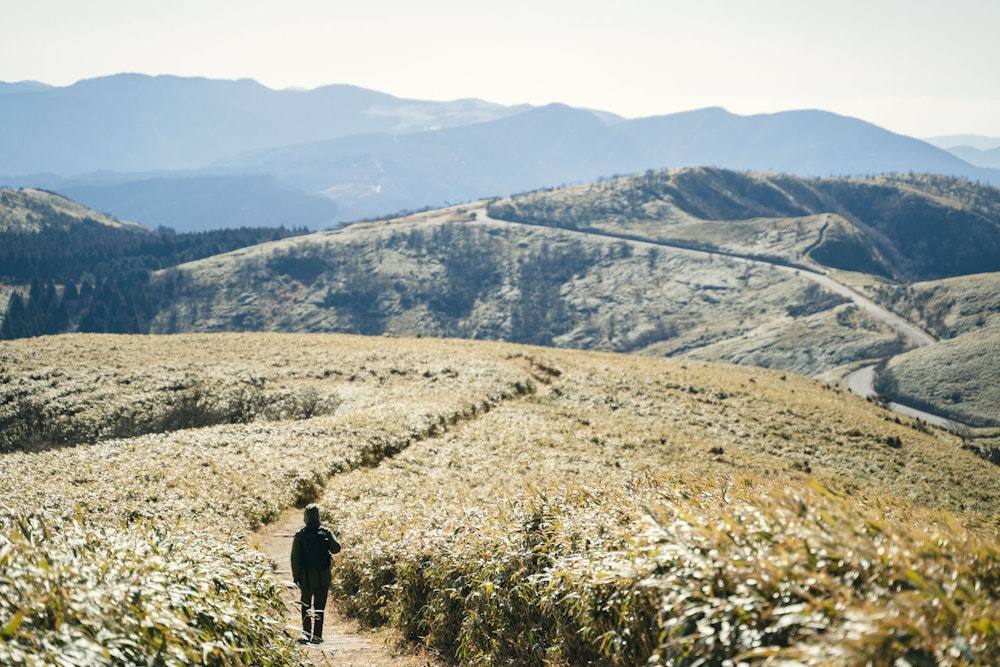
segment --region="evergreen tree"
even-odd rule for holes
[[[20,293],[15,291],[10,296],[6,313],[1,326],[0,324],[0,338],[5,339],[11,339],[24,337],[26,328],[26,311],[24,303]]]

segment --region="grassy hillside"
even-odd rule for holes
[[[987,328],[1000,327],[1000,273],[983,273],[936,281],[893,287],[883,286],[875,296],[901,314],[941,339],[951,339]]]
[[[832,268],[898,277],[907,281],[934,279],[1000,269],[1000,189],[949,177],[919,175],[854,178],[801,179],[785,175],[688,168],[615,179],[601,184],[535,192],[498,201],[489,208],[492,217],[566,228],[593,229],[616,234],[626,233],[650,239],[694,243],[725,249],[735,241],[743,254],[771,255],[795,262],[809,259]],[[762,247],[747,246],[745,238],[749,232],[764,242]],[[705,225],[703,221],[743,221],[738,225]],[[706,227],[707,238],[698,233]]]
[[[974,426],[1000,426],[1000,416],[995,409],[1000,403],[1000,338],[1000,327],[992,327],[958,337],[921,351],[916,351],[893,358],[880,376],[879,389],[889,395],[914,406],[931,406],[961,422]]]
[[[942,343],[926,349],[916,350],[892,360],[881,376],[882,389],[915,405],[930,405],[959,421],[974,426],[996,426],[1000,425],[1000,308],[1000,273],[975,275],[924,283],[883,291],[883,299],[898,312],[923,325],[942,339]]]
[[[296,653],[269,611],[275,584],[270,574],[235,546],[234,538],[290,506],[318,499],[329,509],[346,551],[336,562],[337,603],[369,624],[391,623],[451,659],[525,664],[636,663],[736,659],[756,663],[779,656],[813,664],[891,664],[897,659],[989,664],[1000,655],[996,523],[1000,503],[994,466],[961,449],[958,438],[892,418],[872,404],[805,377],[746,367],[469,341],[274,334],[174,336],[64,336],[8,342],[2,348],[5,426],[29,435],[0,456],[0,554],[14,554],[20,576],[0,579],[1,658],[31,655],[45,661],[71,660],[99,644],[115,648],[90,664],[112,664],[116,658],[152,665],[151,647],[159,645],[184,663],[210,642],[217,665],[251,647],[253,661],[295,665]],[[46,409],[65,417],[58,430],[44,430]],[[121,555],[125,549],[147,554],[142,569]],[[102,429],[101,425],[133,422],[134,434]],[[207,619],[189,634],[185,618]],[[67,432],[84,444],[58,446]]]
[[[134,223],[124,222],[110,216],[96,212],[54,193],[33,189],[15,189],[0,188],[0,232],[39,232],[54,228],[63,228],[80,222],[87,221],[110,227],[138,231],[146,229]]]
[[[158,302],[168,295],[150,288],[149,271],[269,240],[284,238],[305,231],[280,228],[231,229],[195,234],[177,234],[165,229],[155,231],[140,225],[121,221],[83,207],[56,194],[40,190],[20,190],[0,189],[0,284],[0,340],[75,331],[129,333],[147,332]]]
[[[811,375],[904,348],[896,335],[802,276],[759,263],[568,230],[476,219],[466,208],[458,207],[383,223],[372,223],[268,244],[180,266],[162,278],[172,281],[172,297],[153,322],[154,332],[250,330],[331,331],[485,338],[562,347],[698,357],[763,364]]]

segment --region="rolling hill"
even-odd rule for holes
[[[469,210],[459,207],[384,223],[370,223],[254,247],[184,265],[159,274],[161,280],[170,281],[173,297],[153,320],[152,332],[271,330],[486,338],[555,346],[668,355],[697,355],[706,348],[739,342],[751,348],[739,356],[742,361],[814,374],[906,347],[893,331],[858,312],[842,298],[817,287],[812,280],[768,265],[638,241],[473,217]],[[819,335],[830,345],[806,344]]]
[[[939,344],[925,349],[914,350],[893,359],[880,375],[879,389],[912,405],[923,406],[933,405],[961,422],[979,426],[1000,426],[1000,396],[997,391],[999,366],[994,361],[1000,357],[1000,273],[985,273],[911,285],[888,292],[886,299],[893,302],[895,308],[937,335],[941,339]]]
[[[655,241],[672,240],[746,254],[775,254],[792,263],[806,257],[831,268],[877,274],[906,281],[923,280],[1000,270],[1000,190],[953,178],[915,175],[854,179],[834,178],[806,180],[779,174],[756,174],[704,168],[655,173],[598,184],[523,195],[491,205],[491,216],[534,224],[595,231]],[[832,224],[827,232],[815,236],[806,250],[800,244],[789,251],[781,247],[788,239],[714,239],[715,233],[725,234],[749,225],[768,226],[768,219],[806,218],[821,214],[836,214],[849,224]],[[747,244],[758,243],[756,251]],[[748,221],[734,227],[734,221]]]
[[[108,215],[99,213],[57,194],[35,189],[0,189],[0,233],[36,233],[64,229],[81,224],[100,225],[107,228],[129,231],[150,231],[141,225],[123,221]]]
[[[152,332],[258,330],[301,331],[486,338],[567,347],[701,358],[777,368],[817,376],[887,359],[915,345],[899,331],[820,281],[816,274],[830,274],[913,320],[895,292],[911,282],[974,271],[1000,271],[1000,198],[994,188],[942,177],[918,176],[869,179],[808,179],[707,169],[685,169],[617,179],[590,185],[540,191],[492,202],[482,208],[459,207],[290,239],[186,264],[161,275],[170,282],[173,297],[153,319]],[[984,402],[971,410],[991,423],[997,406],[988,392],[975,392]],[[915,375],[902,386],[894,384],[890,395],[917,396]],[[919,400],[919,405],[935,406],[958,418],[950,401]],[[924,369],[920,375],[927,390],[940,396],[938,381]],[[978,325],[974,335],[991,340]],[[926,313],[913,321],[928,322]]]
[[[109,289],[106,299],[132,318],[114,328],[100,328],[110,313],[88,324],[88,330],[170,333],[205,331],[339,332],[493,339],[551,346],[695,358],[766,367],[836,379],[866,364],[888,364],[872,389],[973,426],[994,425],[998,406],[989,386],[995,371],[981,356],[991,343],[988,278],[1000,271],[1000,199],[995,188],[937,176],[892,176],[864,179],[815,179],[701,168],[664,171],[523,195],[276,241],[188,262],[158,263],[159,274],[135,283],[124,299]],[[909,294],[911,284],[934,286],[939,279],[982,271],[983,280],[967,282],[962,329],[942,327],[952,301]],[[948,341],[927,349],[928,337],[909,333],[860,293]]]
[[[746,660],[748,652],[818,664],[861,665],[900,658],[938,662],[957,651],[968,664],[993,663],[999,655],[996,566],[1000,559],[995,525],[999,504],[995,466],[963,449],[960,437],[889,416],[881,408],[823,382],[777,371],[704,362],[456,340],[260,333],[164,336],[58,336],[8,342],[1,349],[0,553],[8,557],[0,584],[0,615],[4,620],[0,662],[28,656],[54,665],[88,655],[88,664],[140,663],[151,653],[284,665],[302,665],[278,597],[282,583],[242,536],[309,502],[320,501],[346,550],[334,563],[334,604],[366,626],[388,625],[447,661],[646,663],[654,654],[663,659]]]

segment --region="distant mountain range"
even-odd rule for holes
[[[715,108],[633,120],[563,105],[506,107],[478,100],[435,102],[402,99],[352,86],[330,86],[308,91],[275,91],[249,80],[231,81],[125,74],[54,87],[34,83],[0,84],[0,175],[0,185],[43,187],[120,218],[186,231],[235,226],[307,226],[313,229],[415,209],[668,167],[705,166],[787,173],[800,176],[836,176],[902,172],[945,174],[1000,185],[1000,173],[986,157],[975,164],[931,143],[895,134],[866,122],[821,111],[796,111],[743,117]]]
[[[250,80],[235,81],[123,74],[78,82],[68,87],[50,87],[37,84],[0,84],[3,103],[0,107],[0,174],[50,173],[61,176],[76,176],[100,171],[137,172],[202,168],[221,158],[251,150],[367,133],[398,133],[496,119],[518,110],[475,100],[442,103],[405,100],[353,86],[335,85],[308,91],[272,90]]]
[[[1000,169],[1000,138],[988,137],[977,135],[952,135],[927,138],[927,141],[932,144],[948,151],[965,161],[976,166],[994,169]]]

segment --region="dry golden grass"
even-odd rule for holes
[[[7,517],[0,552],[25,560],[49,553],[68,571],[99,571],[111,552],[103,542],[155,543],[166,524],[182,543],[193,534],[220,546],[199,571],[259,592],[258,605],[226,597],[239,637],[267,633],[273,664],[294,664],[296,657],[276,625],[264,623],[274,581],[253,562],[232,567],[224,545],[288,507],[322,497],[343,543],[335,588],[341,607],[373,626],[388,622],[445,656],[476,662],[633,664],[656,654],[663,663],[738,657],[752,664],[779,655],[815,664],[892,664],[882,658],[911,655],[953,664],[988,663],[997,653],[995,584],[996,520],[1000,504],[995,467],[962,449],[950,434],[916,428],[855,397],[807,378],[752,368],[468,341],[267,334],[176,336],[64,336],[3,343],[0,388],[7,394],[8,420],[20,414],[59,416],[62,429],[34,428],[29,450],[0,454],[0,503]],[[0,632],[25,655],[70,656],[76,645],[46,620],[47,602],[10,603],[25,574],[0,579]],[[193,407],[220,423],[162,432],[166,414]],[[174,575],[189,556],[179,548],[157,561],[155,577],[201,590]],[[16,538],[25,514],[49,524],[52,544]],[[92,587],[98,615],[113,581],[81,577],[69,586]],[[62,448],[45,433],[94,433],[94,441]],[[103,635],[126,643],[136,628],[123,619],[106,624]],[[133,423],[138,436],[105,438],[99,424]],[[250,386],[235,415],[212,402]],[[74,551],[61,535],[92,532],[93,547]],[[94,610],[75,599],[60,612],[66,620],[87,617]],[[946,625],[931,613],[956,591],[972,591],[948,608]],[[201,404],[175,400],[192,387],[198,388]],[[899,546],[876,563],[880,539]],[[164,612],[184,614],[190,602],[167,603]],[[192,642],[218,642],[208,629]],[[850,571],[870,571],[862,586]]]
[[[471,415],[502,398],[529,390],[530,376],[520,367],[479,360],[471,348],[458,341],[438,344],[449,353],[431,353],[429,345],[388,339],[280,335],[220,335],[163,337],[69,336],[14,341],[3,346],[7,429],[29,431],[28,444],[43,451],[10,453],[0,458],[0,477],[11,482],[0,486],[0,506],[20,511],[67,515],[83,512],[125,518],[148,516],[244,531],[274,517],[282,507],[310,501],[329,475],[375,461],[452,422]],[[203,427],[164,431],[176,411],[222,417]],[[90,434],[95,442],[63,449],[57,437],[68,432]],[[237,401],[239,411],[213,409],[213,401],[246,394],[252,388],[255,398]],[[136,437],[101,439],[112,424],[126,424]],[[284,407],[316,404],[315,417]],[[44,428],[18,429],[23,417],[43,423]],[[197,388],[197,401],[180,400],[191,385]]]
[[[136,223],[124,222],[110,216],[91,210],[63,197],[46,191],[33,189],[15,189],[0,188],[0,198],[3,202],[0,206],[0,231],[20,231],[24,232],[39,231],[51,224],[51,220],[60,218],[76,221],[88,219],[110,226],[140,228]]]
[[[995,514],[996,498],[968,493],[974,484],[992,484],[996,470],[962,451],[943,461],[940,448],[954,445],[886,420],[869,405],[804,379],[755,370],[535,350],[536,365],[557,371],[547,391],[492,411],[441,436],[422,441],[381,466],[334,478],[324,497],[350,555],[338,561],[335,588],[345,609],[372,625],[391,623],[447,658],[468,662],[641,664],[697,664],[697,659],[761,662],[785,657],[807,664],[889,664],[900,656],[951,664],[988,663],[1000,654],[994,623],[1000,622],[1000,605],[990,589],[999,557],[995,520],[970,514],[958,520],[886,494],[894,492],[937,507],[974,506]],[[963,477],[979,468],[978,483]],[[957,589],[961,601],[947,604]],[[946,603],[947,617],[935,610]]]
[[[521,367],[485,362],[461,343],[443,345],[454,353],[430,354],[426,345],[343,337],[221,336],[158,338],[99,336],[70,336],[20,341],[3,345],[2,385],[7,396],[6,426],[30,436],[32,450],[0,454],[0,661],[4,664],[219,664],[299,665],[302,659],[285,627],[280,592],[262,560],[240,551],[241,535],[290,506],[314,500],[330,474],[374,463],[419,440],[532,388],[529,374]],[[213,387],[224,394],[248,372],[258,393],[240,403],[236,422],[61,447],[45,438],[70,432],[102,435],[102,424],[131,423],[137,433],[174,423],[161,417],[182,410],[215,417]],[[300,405],[302,395],[328,402],[330,410],[311,418],[293,411],[245,410],[249,408]],[[189,387],[178,376],[196,383],[199,401],[176,401]],[[25,428],[17,419],[46,422],[49,415],[64,420],[57,430],[44,423]],[[132,549],[137,557],[124,558],[121,551]]]
[[[974,426],[1000,426],[1000,274],[989,273],[916,284],[908,287],[882,288],[879,293],[893,308],[940,338],[940,344],[911,351],[892,360],[880,381],[883,390],[887,390],[901,402],[917,406],[924,406],[958,421]]]

